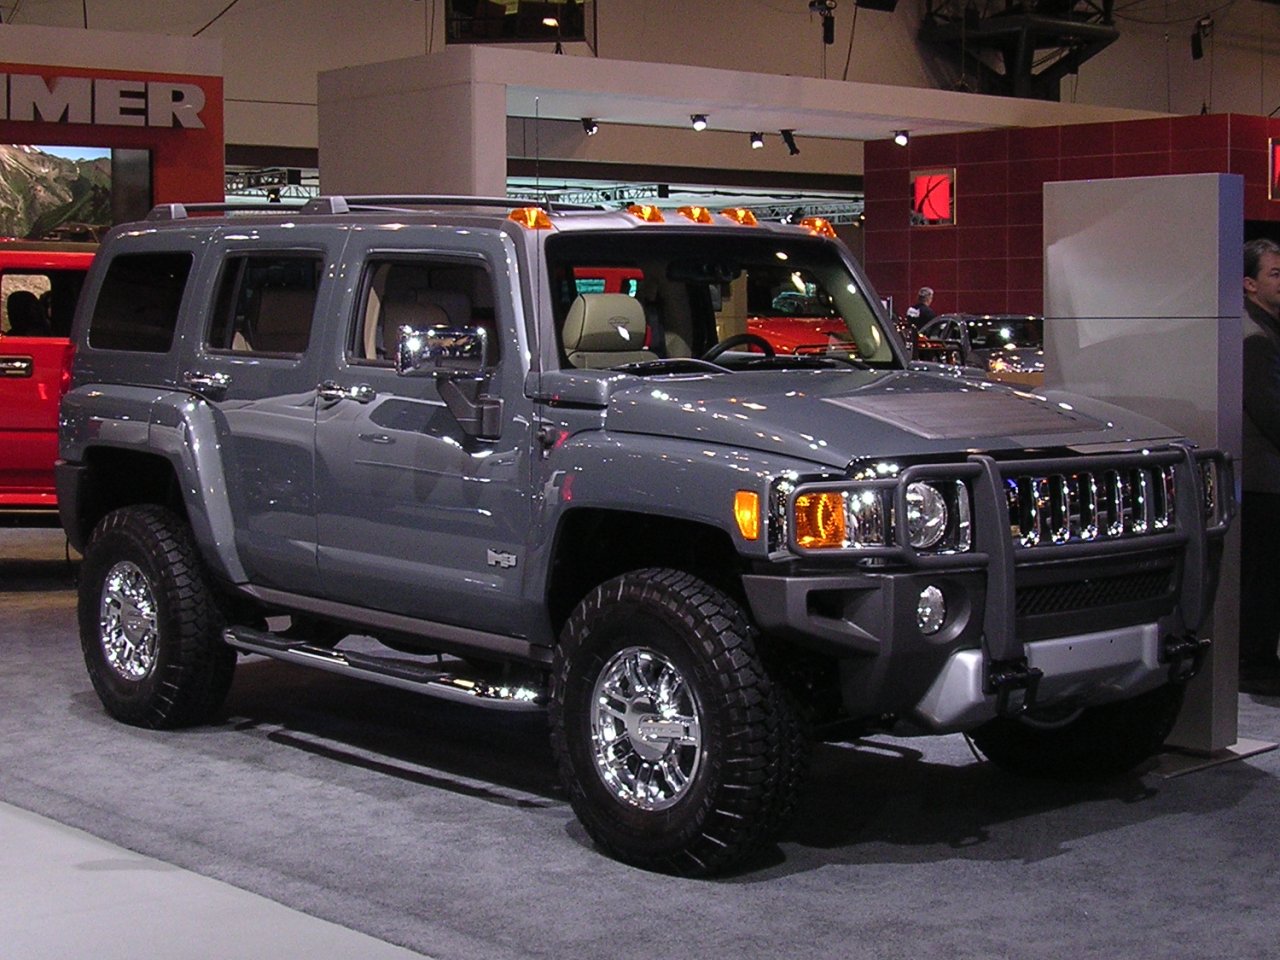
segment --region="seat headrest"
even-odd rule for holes
[[[571,305],[563,329],[564,350],[570,355],[580,352],[610,352],[627,353],[644,350],[646,322],[642,304],[626,294],[600,293],[578,295]]]

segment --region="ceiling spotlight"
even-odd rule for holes
[[[759,149],[763,147],[764,143],[764,135],[760,132],[752,132],[750,136],[750,141],[752,149]]]
[[[893,135],[893,141],[896,145],[906,147],[909,141],[909,135],[907,130],[896,130]]]
[[[794,133],[794,129],[781,129],[780,134],[791,156],[798,155],[800,151],[796,143]]]
[[[690,117],[693,128],[696,131],[701,131],[706,129],[707,125],[707,116],[704,114],[692,114]]]
[[[599,131],[599,126],[596,120],[592,118],[582,118],[581,122],[584,130],[587,136],[593,136]]]
[[[1212,37],[1214,23],[1213,18],[1206,15],[1198,20],[1191,36],[1191,53],[1194,60],[1202,59],[1204,55],[1204,49],[1203,40]]]

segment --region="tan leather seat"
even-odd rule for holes
[[[306,350],[314,314],[316,295],[312,290],[268,287],[262,290],[257,320],[252,331],[251,341],[254,351],[280,353],[301,353]]]
[[[433,303],[422,303],[415,299],[397,299],[384,300],[382,307],[382,320],[383,356],[387,359],[395,358],[398,348],[399,331],[402,326],[408,326],[420,329],[450,326],[449,318],[443,308]]]
[[[621,364],[657,359],[657,355],[644,347],[646,326],[643,306],[635,299],[625,294],[601,294],[580,294],[571,305],[563,327],[562,340],[568,361],[574,368],[603,369]]]

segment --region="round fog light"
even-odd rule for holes
[[[919,595],[917,605],[917,624],[921,632],[926,635],[934,634],[942,628],[946,615],[946,607],[943,592],[937,586],[929,585],[922,589]]]

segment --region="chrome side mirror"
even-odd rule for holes
[[[398,376],[478,376],[490,367],[490,350],[487,331],[480,327],[418,327],[406,325],[398,328],[395,366]]]
[[[399,376],[435,377],[441,397],[463,431],[470,436],[482,439],[496,439],[501,435],[503,406],[501,398],[489,395],[491,354],[486,329],[479,327],[417,327],[406,325],[398,329],[395,368]]]

